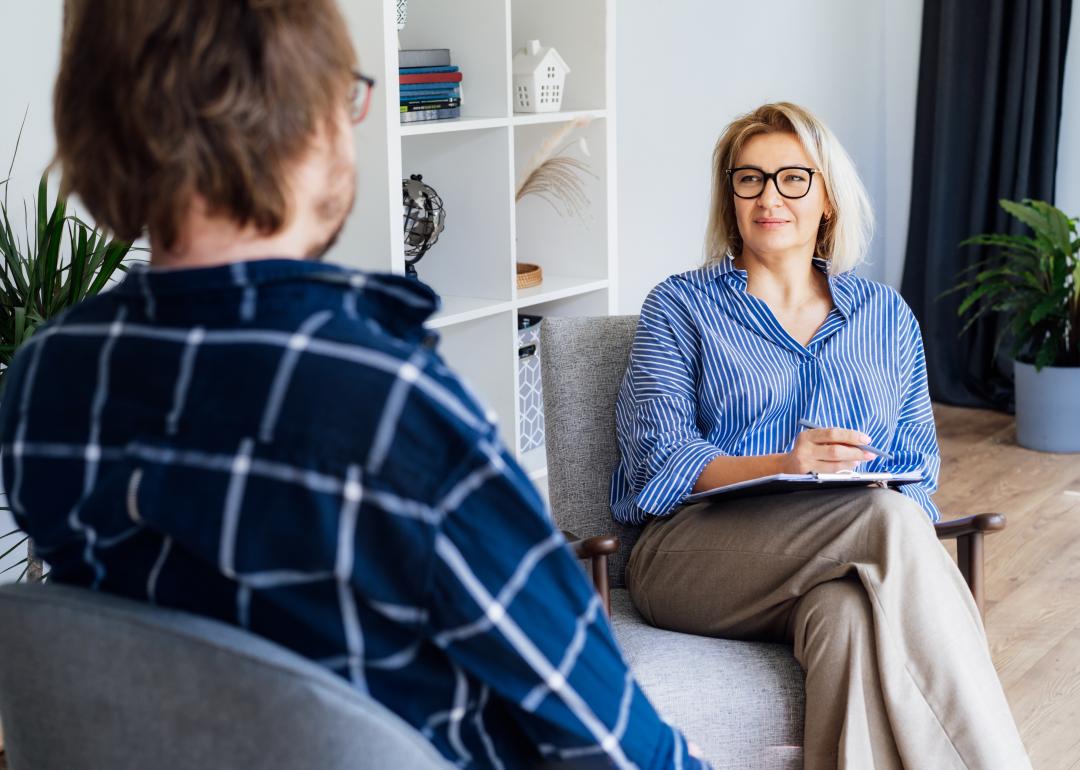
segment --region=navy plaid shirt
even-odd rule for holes
[[[560,758],[604,753],[616,768],[698,767],[680,734],[662,721],[639,689],[620,655],[600,603],[527,478],[502,446],[491,418],[443,363],[422,324],[436,307],[435,295],[417,282],[294,260],[269,260],[205,269],[176,271],[134,270],[114,290],[84,303],[38,331],[13,363],[0,407],[3,477],[16,518],[51,566],[53,579],[214,617],[272,639],[332,670],[403,717],[461,768],[527,767],[537,752]]]

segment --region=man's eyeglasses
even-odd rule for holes
[[[370,107],[372,92],[375,85],[375,80],[354,70],[353,74],[354,83],[349,95],[350,117],[354,124],[360,123],[366,116]]]
[[[738,198],[751,199],[759,197],[763,192],[768,181],[772,179],[780,195],[789,199],[798,199],[807,195],[811,187],[813,176],[818,170],[797,166],[783,167],[772,173],[767,173],[756,167],[743,166],[725,170],[731,180],[733,192]]]

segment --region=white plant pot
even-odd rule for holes
[[[1044,367],[1040,372],[1032,365],[1014,361],[1017,439],[1020,446],[1039,451],[1064,453],[1080,451],[1080,367]]]

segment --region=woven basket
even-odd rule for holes
[[[542,270],[539,265],[528,263],[517,262],[516,265],[516,281],[518,289],[524,289],[539,286],[542,282]]]

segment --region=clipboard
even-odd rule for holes
[[[835,473],[778,474],[752,479],[690,495],[683,502],[691,503],[713,498],[734,499],[764,495],[789,493],[803,491],[866,487],[870,485],[883,483],[892,488],[921,481],[925,478],[921,472],[894,473],[839,472]]]

